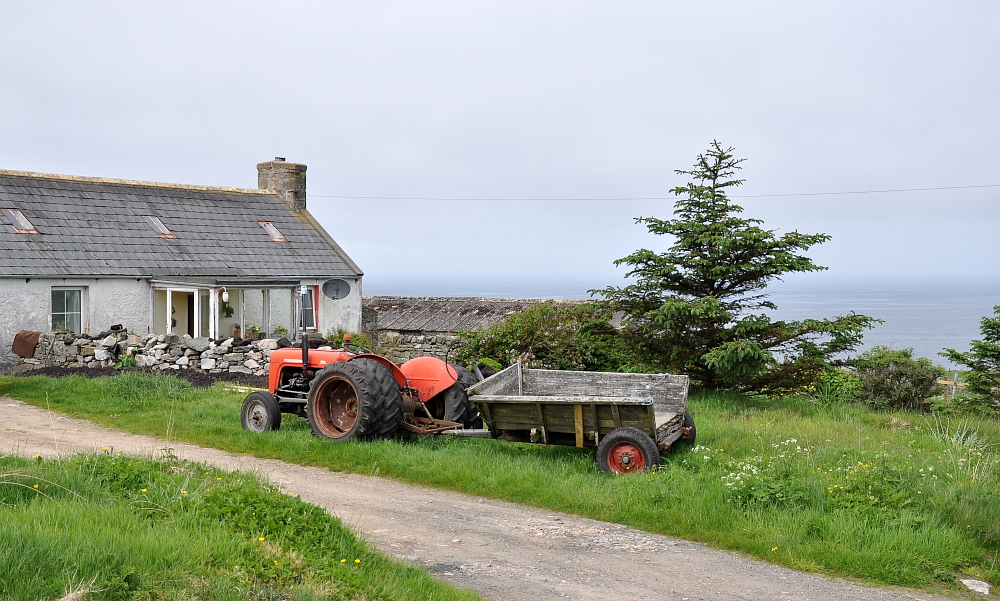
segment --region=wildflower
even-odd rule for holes
[[[771,550],[772,552],[778,550],[778,546],[773,546]]]
[[[265,537],[260,537],[259,536],[258,541],[262,541],[261,542],[265,541]]]
[[[142,491],[140,492],[144,493],[148,492],[148,489],[144,488],[140,490]]]
[[[37,489],[40,487],[38,486],[40,485],[36,484],[32,486],[34,487],[33,488]]]
[[[215,478],[218,480],[216,481],[220,481],[223,479],[220,477]]]
[[[33,455],[34,460],[35,459],[39,459],[40,457],[40,455],[36,454],[37,455]]]
[[[341,563],[346,563],[346,558],[340,560]]]
[[[354,560],[356,564],[360,564],[361,562],[361,560],[360,559],[356,559]]]
[[[276,560],[274,560],[274,565],[278,565],[279,562]]]
[[[188,491],[186,490],[181,490],[181,494],[188,494]]]

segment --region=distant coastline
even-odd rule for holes
[[[982,317],[992,314],[994,305],[1000,305],[1000,281],[949,281],[945,278],[923,279],[835,280],[815,276],[776,284],[768,289],[769,298],[779,306],[772,314],[777,319],[792,319],[832,317],[853,311],[885,320],[865,335],[864,350],[878,344],[896,348],[914,348],[914,355],[930,358],[936,364],[955,367],[937,354],[943,347],[966,351],[971,340],[979,338],[979,327]],[[587,289],[602,287],[578,282],[516,282],[480,281],[453,282],[369,283],[366,278],[364,293],[375,295],[434,296],[465,296],[495,298],[523,298],[588,299]]]

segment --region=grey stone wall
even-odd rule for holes
[[[454,350],[458,338],[456,334],[448,333],[403,333],[383,330],[377,332],[375,352],[384,356],[396,363],[402,363],[413,358],[425,356],[431,356],[446,360],[454,361]]]
[[[124,331],[93,338],[71,334],[47,332],[42,334],[32,358],[20,359],[14,367],[14,374],[29,374],[34,369],[46,366],[61,366],[69,368],[94,368],[115,366],[118,362],[131,363],[138,367],[156,370],[187,369],[212,373],[240,373],[262,376],[267,374],[270,353],[279,346],[276,339],[261,339],[236,347],[232,338],[217,343],[204,338],[179,337],[175,335],[130,335]]]

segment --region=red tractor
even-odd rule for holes
[[[241,421],[244,429],[260,432],[279,429],[282,412],[306,417],[314,435],[333,440],[370,439],[389,436],[400,429],[423,434],[431,434],[458,428],[477,428],[483,424],[479,412],[466,396],[465,389],[479,380],[468,371],[433,357],[419,357],[398,365],[381,356],[350,349],[350,336],[345,336],[344,349],[310,349],[304,336],[302,348],[275,349],[270,356],[268,392],[260,391],[249,393],[242,406]]]

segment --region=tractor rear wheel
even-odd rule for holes
[[[370,439],[391,435],[398,427],[402,419],[402,399],[399,386],[389,369],[375,360],[362,358],[344,362],[333,363],[320,370],[311,382],[306,411],[309,424],[314,435],[333,440],[347,440]]]
[[[658,465],[660,457],[656,444],[651,437],[641,430],[633,427],[621,427],[613,430],[599,441],[596,457],[600,471],[607,473],[621,473],[644,472]]]
[[[279,405],[275,397],[268,392],[262,391],[256,391],[250,393],[244,400],[241,411],[241,422],[243,429],[255,432],[261,432],[279,430],[281,421],[281,413]]]
[[[482,419],[474,403],[468,400],[466,389],[479,381],[470,371],[455,365],[448,366],[457,373],[458,379],[452,386],[438,394],[427,404],[434,418],[459,423],[465,428],[479,428],[482,424]]]

